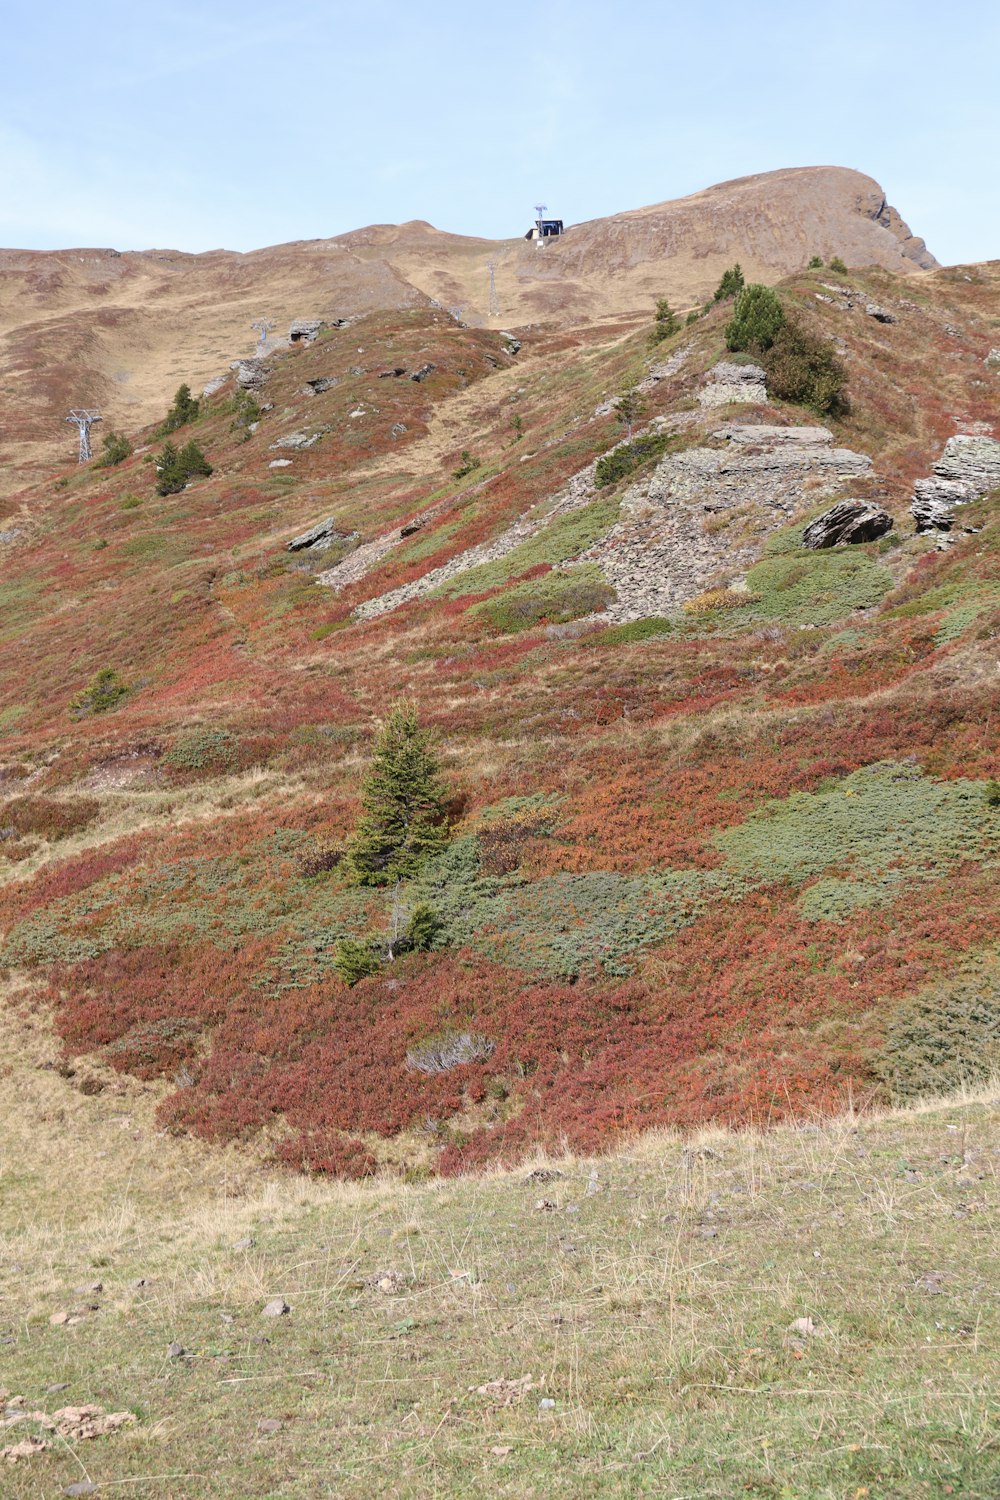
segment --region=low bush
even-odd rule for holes
[[[127,436],[112,429],[106,433],[103,439],[103,454],[97,462],[97,467],[111,467],[116,466],[133,454],[133,447]]]
[[[208,477],[213,471],[212,466],[196,443],[192,441],[179,450],[168,441],[156,460],[156,493],[163,496],[181,492],[192,478],[201,476]]]
[[[95,714],[107,712],[119,706],[129,694],[131,689],[121,678],[114,668],[107,667],[98,671],[85,690],[74,698],[70,706],[70,713],[75,718],[82,718]]]
[[[839,274],[844,275],[848,273],[848,267],[841,257],[835,255],[829,262],[829,268],[833,271]]]
[[[903,1001],[893,1013],[886,1029],[883,1047],[875,1062],[875,1071],[895,1101],[908,1101],[924,1095],[938,1094],[990,1078],[1000,1064],[1000,966],[993,956],[975,970],[951,984],[935,986]]]
[[[352,988],[363,979],[377,972],[380,967],[380,958],[373,943],[369,940],[345,938],[337,942],[333,962],[334,969],[343,982]]]
[[[662,457],[677,443],[676,435],[663,433],[645,435],[619,445],[598,459],[595,468],[595,485],[598,489],[605,488],[626,477],[642,466]]]
[[[621,624],[609,626],[588,636],[584,644],[588,646],[617,646],[641,642],[670,632],[675,629],[675,622],[665,617],[650,617]]]
[[[163,757],[164,764],[176,770],[194,772],[206,770],[221,771],[231,768],[237,759],[237,742],[232,734],[225,730],[198,727],[179,737]]]
[[[845,414],[850,408],[845,391],[847,380],[846,369],[835,353],[832,343],[808,332],[797,319],[786,318],[769,347],[762,355],[769,394],[774,397],[810,407],[819,414],[837,416]]]

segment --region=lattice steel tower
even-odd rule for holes
[[[267,334],[275,325],[274,321],[266,318],[262,318],[252,322],[251,327],[258,333],[257,354],[260,355],[264,352],[267,340]]]
[[[64,420],[77,426],[79,434],[79,442],[78,463],[83,464],[89,462],[93,457],[90,439],[90,429],[93,424],[102,420],[102,415],[98,411],[86,409],[73,409]]]

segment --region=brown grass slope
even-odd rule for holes
[[[253,348],[252,319],[271,316],[280,335],[295,316],[338,317],[424,305],[427,299],[462,308],[465,321],[499,327],[540,323],[557,330],[634,315],[663,293],[685,308],[706,298],[724,268],[739,258],[749,278],[773,281],[804,265],[813,253],[902,272],[935,265],[933,258],[888,205],[883,191],[870,177],[841,167],[816,167],[757,174],[686,197],[574,226],[562,241],[541,249],[519,237],[495,241],[448,234],[419,221],[399,226],[376,226],[325,240],[293,243],[241,254],[221,250],[195,255],[168,250],[121,254],[113,250],[0,251],[0,493],[11,493],[57,461],[74,435],[61,421],[70,405],[100,407],[109,425],[136,427],[152,420],[182,379],[196,388]],[[490,320],[487,261],[495,259],[500,315]]]

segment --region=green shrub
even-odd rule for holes
[[[671,308],[667,298],[661,296],[656,303],[654,325],[649,338],[650,346],[655,346],[678,331],[681,325],[680,321]]]
[[[832,343],[808,332],[797,319],[787,317],[776,333],[770,346],[762,356],[769,394],[780,399],[808,406],[820,414],[838,416],[850,409],[845,391],[847,376],[846,369],[836,356]]]
[[[992,777],[986,784],[984,796],[987,806],[991,808],[1000,808],[1000,781]]]
[[[70,711],[73,717],[80,718],[109,711],[117,707],[128,695],[131,689],[120,677],[115,668],[107,667],[98,671],[86,689],[71,702]]]
[[[745,350],[758,355],[770,348],[785,321],[785,314],[779,298],[773,290],[761,284],[751,284],[743,289],[737,297],[732,317],[724,329],[727,348],[734,351]]]
[[[471,454],[469,450],[462,450],[460,466],[452,472],[455,479],[461,479],[478,470],[482,465],[482,460]]]
[[[175,769],[186,771],[200,771],[206,769],[224,770],[235,762],[237,753],[237,741],[228,731],[202,727],[198,727],[179,737],[163,757],[164,763]]]
[[[472,613],[483,616],[497,629],[505,633],[513,633],[542,623],[559,624],[602,611],[615,597],[614,589],[606,582],[597,565],[583,565],[565,572],[555,570],[516,586],[497,598],[488,600],[473,607]]]
[[[130,493],[123,497],[120,503],[120,508],[125,511],[131,510],[140,507],[143,503],[143,498],[133,493]]]
[[[605,488],[625,477],[641,466],[663,456],[678,441],[673,434],[648,434],[619,445],[598,459],[595,468],[595,485],[597,489]]]
[[[808,263],[807,269],[813,270],[822,268],[824,264],[823,260],[817,255],[813,255],[810,259]]]
[[[200,402],[192,396],[189,386],[185,383],[180,386],[176,392],[173,404],[166,417],[158,430],[157,436],[166,436],[192,421],[199,415]]]
[[[112,429],[106,433],[103,439],[103,454],[97,462],[98,467],[111,467],[116,466],[133,454],[133,447],[127,436]]]
[[[433,906],[427,902],[418,902],[411,911],[405,934],[406,946],[415,951],[431,951],[444,928],[441,920]]]
[[[380,967],[380,959],[372,943],[368,940],[345,938],[336,943],[333,960],[333,969],[348,987],[353,987],[361,980],[377,972]]]
[[[903,1001],[894,1011],[886,1028],[883,1048],[875,1062],[875,1072],[898,1102],[940,1093],[988,1079],[1000,1064],[1000,967],[992,954],[976,970],[949,984],[935,986]]]
[[[740,265],[738,261],[733,267],[725,271],[714,294],[713,300],[717,303],[721,301],[737,297],[743,290],[745,286],[745,279]]]
[[[674,622],[664,617],[652,617],[607,627],[589,636],[584,644],[588,646],[618,646],[640,642],[672,631],[675,627]]]
[[[848,273],[848,267],[840,256],[832,257],[829,263],[829,269],[837,273],[843,275]]]
[[[701,319],[702,313],[697,309],[692,309],[688,314],[686,320],[686,325],[690,326]]]

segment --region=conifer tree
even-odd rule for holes
[[[739,262],[725,271],[714,294],[714,301],[718,302],[738,296],[745,286],[745,279]]]
[[[347,847],[346,862],[355,884],[386,887],[414,877],[425,860],[445,847],[446,835],[443,825],[446,794],[428,732],[419,727],[413,704],[399,704],[392,711],[376,738],[372,762],[362,786],[362,811]]]

